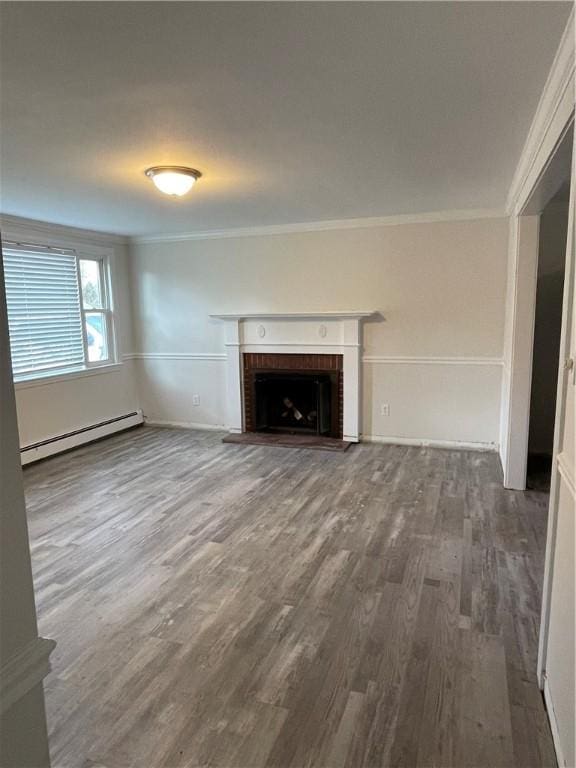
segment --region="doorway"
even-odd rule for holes
[[[501,441],[501,455],[504,474],[504,487],[515,490],[526,490],[529,441],[535,322],[540,243],[539,236],[541,215],[562,189],[561,196],[568,193],[571,175],[573,134],[573,115],[571,115],[550,155],[542,161],[543,166],[532,187],[518,205],[516,214],[511,217],[510,252],[510,270],[508,327],[504,362]],[[550,370],[550,375],[558,378],[559,353],[556,353],[556,371]],[[564,238],[562,249],[565,258],[567,242]]]
[[[558,374],[558,364],[560,352],[563,298],[570,191],[569,168],[567,168],[567,179],[543,210],[540,217],[533,347],[530,406],[527,472],[526,485],[529,490],[549,491],[552,467]]]

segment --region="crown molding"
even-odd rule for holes
[[[258,226],[173,234],[164,234],[133,236],[129,238],[131,244],[144,244],[181,242],[199,240],[267,236],[336,230],[359,229],[401,225],[475,220],[507,217],[507,212],[503,209],[461,209],[390,216],[357,218],[317,221],[278,225]]]
[[[574,32],[574,10],[572,10],[543,90],[510,186],[505,208],[489,209],[459,209],[387,216],[354,218],[304,222],[290,224],[244,227],[180,233],[127,236],[72,227],[0,213],[0,226],[8,237],[41,236],[106,245],[146,244],[180,242],[200,240],[266,236],[337,230],[372,228],[401,225],[475,220],[507,217],[517,211],[534,185],[534,175],[538,176],[538,160],[543,154],[542,149],[555,123],[566,129],[574,109],[575,45]]]
[[[0,225],[4,239],[20,238],[25,239],[43,238],[60,242],[86,243],[105,246],[122,245],[127,245],[130,240],[126,236],[73,227],[0,213]]]
[[[507,214],[513,214],[523,208],[554,149],[563,136],[569,124],[574,111],[575,40],[574,31],[574,8],[570,15],[545,84],[514,174],[507,198],[506,207]]]

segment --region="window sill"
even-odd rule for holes
[[[98,366],[65,372],[33,376],[29,378],[19,380],[14,382],[14,386],[16,391],[23,389],[49,385],[70,380],[117,372],[121,369],[122,363],[111,363]]]

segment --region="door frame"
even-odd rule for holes
[[[500,448],[504,487],[525,491],[532,368],[533,339],[537,280],[539,215],[565,176],[570,147],[567,137],[574,124],[575,98],[575,50],[573,9],[570,16],[541,97],[509,192],[507,206],[510,216],[507,293],[501,407]]]
[[[570,356],[570,329],[576,320],[572,315],[574,298],[575,258],[576,147],[574,133],[575,95],[575,57],[574,14],[572,10],[527,138],[508,197],[507,208],[510,214],[510,229],[501,413],[500,453],[503,469],[505,487],[525,491],[530,400],[538,254],[539,215],[565,175],[568,149],[572,149],[570,201],[554,436],[552,474],[549,506],[537,669],[538,682],[541,689],[545,689],[546,663],[560,484],[563,471],[561,449],[566,394],[569,383],[576,384],[575,373],[565,369],[564,363]],[[572,133],[571,148],[568,138],[570,129]]]
[[[545,689],[546,667],[550,613],[559,504],[560,486],[565,475],[573,479],[573,468],[565,466],[565,456],[562,452],[564,441],[564,435],[567,391],[569,386],[576,386],[576,374],[572,350],[575,340],[575,330],[574,298],[576,274],[575,222],[576,200],[576,133],[573,142],[573,150],[570,181],[570,195],[563,303],[559,369],[557,389],[552,468],[546,545],[544,579],[543,583],[537,671],[540,688]],[[568,360],[572,360],[572,369],[567,364]]]

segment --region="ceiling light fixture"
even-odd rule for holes
[[[155,166],[145,170],[145,175],[152,180],[156,187],[162,192],[168,195],[177,196],[182,196],[189,192],[198,178],[202,175],[199,171],[191,168],[180,166]]]

